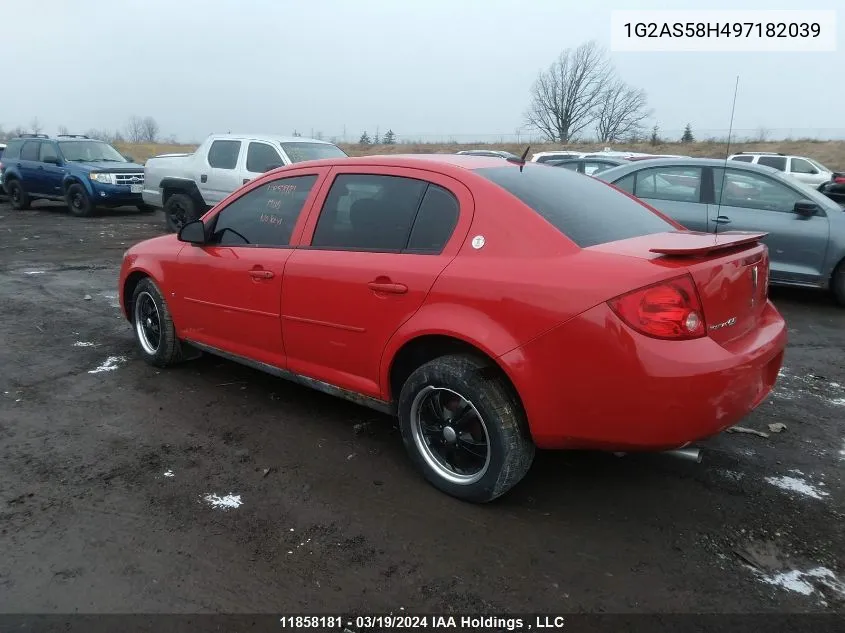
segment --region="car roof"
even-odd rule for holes
[[[294,142],[335,145],[329,141],[299,136],[290,136],[271,134],[264,134],[220,133],[212,133],[208,138],[224,140],[266,140],[281,143],[292,143]]]
[[[413,154],[379,154],[359,156],[338,157],[299,162],[279,169],[284,170],[306,166],[338,166],[342,165],[381,166],[390,166],[429,169],[436,165],[448,168],[454,167],[472,170],[512,165],[518,169],[518,164],[498,157],[469,154],[459,154],[415,153]],[[530,163],[526,161],[525,165],[533,165],[533,168],[540,168],[544,166]]]
[[[647,167],[671,166],[688,167],[725,167],[726,159],[704,158],[656,158],[650,159],[637,160],[613,168],[602,173],[602,175],[612,175],[638,171]],[[773,175],[783,175],[781,171],[768,166],[738,161],[730,161],[728,164],[730,168],[752,172],[761,172]]]

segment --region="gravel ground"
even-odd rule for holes
[[[458,502],[432,489],[410,468],[393,420],[354,405],[207,355],[173,370],[157,371],[137,358],[129,326],[119,314],[116,285],[120,256],[130,244],[163,232],[162,214],[112,211],[90,219],[70,218],[63,206],[43,203],[24,213],[0,204],[0,555],[0,613],[266,613],[366,611],[633,612],[841,612],[845,602],[845,496],[841,479],[845,464],[845,312],[820,293],[773,290],[773,300],[788,320],[791,336],[784,371],[774,395],[742,425],[766,432],[778,422],[786,428],[767,437],[729,433],[705,443],[701,465],[662,455],[618,456],[590,453],[540,453],[529,476],[506,497],[483,507]]]

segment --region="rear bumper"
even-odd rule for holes
[[[709,338],[687,341],[664,341],[642,336],[626,327],[604,303],[501,358],[523,400],[534,440],[539,448],[567,448],[634,451],[670,449],[715,435],[741,420],[764,401],[775,385],[787,340],[785,321],[769,301],[756,329],[725,347]]]

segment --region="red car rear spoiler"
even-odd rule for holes
[[[650,237],[658,244],[649,248],[649,252],[667,255],[684,256],[699,256],[758,242],[769,233],[734,231],[727,231],[718,234],[690,231],[665,232]]]

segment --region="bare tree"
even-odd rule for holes
[[[38,134],[42,133],[43,128],[37,116],[31,120],[30,124],[31,132],[34,134]]]
[[[156,142],[160,129],[156,120],[150,116],[146,116],[142,122],[142,138],[145,142],[152,143]]]
[[[64,125],[60,125],[58,128],[58,134],[61,135],[68,135],[69,133],[69,129]]]
[[[133,115],[129,120],[126,127],[126,133],[129,141],[133,143],[141,143],[144,139],[144,121],[141,117]]]
[[[566,143],[595,121],[595,113],[612,73],[612,69],[602,49],[592,40],[574,49],[566,49],[550,67],[539,75],[532,88],[530,106],[525,116],[527,123],[541,132],[548,140]]]
[[[640,131],[643,123],[652,113],[647,109],[647,99],[645,91],[631,87],[621,80],[615,79],[610,81],[602,93],[602,98],[596,110],[596,131],[599,142],[615,142]]]

